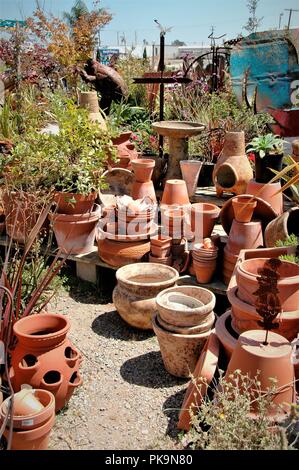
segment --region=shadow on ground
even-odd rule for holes
[[[106,312],[100,315],[93,321],[92,326],[93,331],[100,336],[103,336],[107,338],[113,338],[118,340],[127,341],[143,341],[148,339],[154,336],[153,331],[149,331],[139,330],[129,326],[120,316],[116,311],[109,311],[111,312]]]
[[[162,408],[163,412],[168,418],[168,425],[166,433],[169,437],[176,438],[181,431],[181,430],[177,429],[177,425],[180,411],[184,398],[186,391],[186,387],[184,389],[169,397],[164,403]]]
[[[132,384],[152,388],[157,388],[170,387],[182,384],[187,380],[177,378],[172,376],[165,370],[161,355],[161,353],[157,351],[153,351],[137,357],[127,360],[121,367],[120,372],[123,379]]]

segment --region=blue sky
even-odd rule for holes
[[[211,26],[214,25],[216,35],[227,34],[227,38],[234,38],[240,33],[247,34],[242,28],[248,17],[248,11],[246,6],[247,0],[213,0],[209,2],[201,0],[101,0],[101,6],[107,8],[113,15],[113,21],[104,28],[101,34],[102,45],[116,45],[117,39],[125,35],[128,46],[134,44],[136,37],[139,44],[145,39],[151,44],[159,42],[159,31],[152,19],[157,18],[163,26],[172,27],[172,31],[166,34],[166,44],[176,39],[182,40],[188,44],[208,44],[207,36],[211,33]],[[288,13],[283,8],[290,8],[299,9],[298,0],[260,0],[257,16],[264,17],[260,30],[264,30],[274,27],[278,27],[280,13],[284,12],[282,19],[282,26],[287,25]],[[21,19],[32,14],[35,4],[35,0],[0,0],[0,19]],[[45,10],[59,16],[64,10],[70,10],[75,0],[40,0],[41,5],[45,5]],[[291,27],[299,27],[299,12],[293,12]],[[94,0],[86,0],[86,4],[91,7]]]

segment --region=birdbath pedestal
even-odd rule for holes
[[[205,126],[202,124],[184,121],[161,121],[152,124],[153,129],[160,135],[169,138],[169,156],[167,172],[165,178],[166,180],[173,179],[181,179],[180,160],[188,160],[188,138],[198,135],[204,130]]]

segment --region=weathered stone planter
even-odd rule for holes
[[[152,328],[151,320],[156,310],[156,297],[161,290],[174,286],[180,275],[174,268],[160,264],[150,263],[138,263],[120,268],[116,273],[117,285],[113,293],[113,301],[117,311],[124,320],[129,324],[134,327],[147,330]]]

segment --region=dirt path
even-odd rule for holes
[[[135,330],[127,325],[120,317],[112,304],[100,305],[100,300],[91,287],[82,284],[79,286],[74,285],[69,293],[62,293],[52,310],[66,315],[71,321],[71,331],[69,335],[74,344],[82,353],[84,360],[81,368],[84,384],[75,392],[67,407],[58,414],[55,427],[50,440],[50,449],[101,449],[105,450],[140,449],[173,449],[180,448],[178,442],[175,438],[177,434],[176,426],[178,414],[185,392],[187,381],[175,378],[168,374],[164,368],[157,340],[154,333]]]

